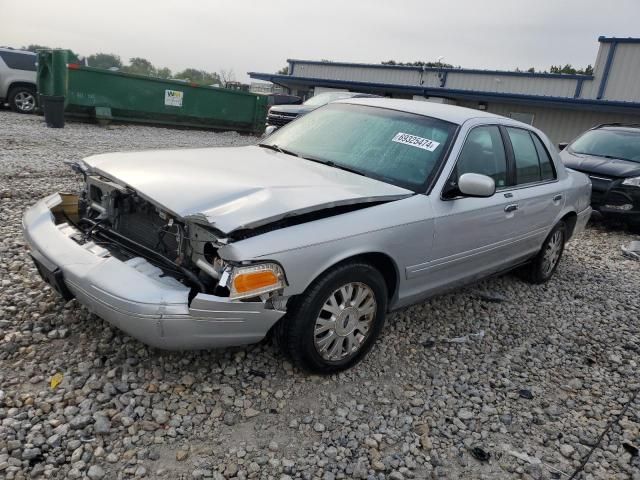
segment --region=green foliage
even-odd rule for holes
[[[152,63],[146,59],[139,57],[134,57],[129,59],[129,65],[123,66],[122,69],[123,72],[142,75],[149,76],[156,76],[156,70]]]
[[[114,54],[104,53],[97,53],[87,57],[88,63],[89,66],[97,68],[108,69],[113,68],[122,69],[123,65],[121,60],[119,56]]]
[[[381,64],[386,65],[410,66],[414,66],[432,68],[461,68],[448,63],[438,62],[426,62],[422,61],[406,62],[397,62],[394,60],[382,61]]]
[[[50,49],[50,47],[36,44],[29,44],[31,45],[21,47],[21,50],[24,50],[36,53],[37,51],[42,49],[47,50],[45,49]]]
[[[283,75],[288,75],[289,71],[289,67],[288,65],[281,68],[281,69],[276,72],[276,74]]]
[[[169,68],[165,67],[156,70],[156,76],[160,78],[167,79],[173,78],[172,77],[172,72]]]
[[[208,85],[221,84],[222,82],[220,77],[217,73],[213,72],[209,72],[192,68],[188,68],[180,72],[176,73],[174,78],[188,80],[188,81],[202,85]]]
[[[570,64],[565,64],[564,66],[558,65],[553,65],[549,68],[550,73],[565,74],[580,74],[593,75],[593,68],[590,64],[584,69],[575,68]]]

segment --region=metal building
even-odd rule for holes
[[[544,131],[555,142],[569,141],[583,131],[598,123],[623,122],[640,123],[640,38],[599,37],[599,48],[592,75],[577,75],[450,68],[418,67],[302,60],[290,59],[288,75],[252,72],[248,73],[251,78],[271,82],[289,89],[290,93],[300,96],[307,96],[328,90],[345,90],[372,93],[399,98],[408,98],[446,103],[484,110],[530,123]]]

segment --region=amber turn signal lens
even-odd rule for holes
[[[271,271],[255,271],[257,272],[243,273],[236,276],[233,280],[235,291],[239,293],[244,293],[265,288],[274,285],[278,284],[279,280],[275,273]]]

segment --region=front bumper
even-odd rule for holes
[[[281,127],[289,123],[294,120],[297,116],[291,115],[280,114],[276,112],[272,113],[270,112],[267,117],[267,125],[272,126]]]
[[[113,325],[146,344],[159,348],[172,350],[213,348],[248,344],[260,341],[272,326],[285,312],[269,308],[263,302],[242,302],[200,293],[189,303],[189,289],[178,282],[168,282],[150,274],[150,263],[136,266],[110,256],[105,249],[90,242],[81,245],[72,239],[78,231],[64,223],[56,225],[51,209],[63,203],[60,194],[53,194],[26,210],[23,219],[24,235],[35,259],[50,272],[58,272],[68,291],[90,310]]]
[[[621,179],[610,179],[590,175],[593,190],[592,195],[592,207],[604,216],[611,218],[616,218],[625,221],[640,222],[640,188],[633,186],[629,186],[623,185]]]

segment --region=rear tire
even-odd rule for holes
[[[8,103],[10,107],[14,112],[27,114],[34,113],[37,107],[37,99],[36,90],[34,87],[24,86],[12,87],[8,95]]]
[[[359,362],[373,346],[384,324],[387,306],[387,290],[385,281],[380,272],[369,264],[360,262],[350,262],[336,267],[315,280],[302,295],[291,300],[287,308],[287,314],[276,327],[276,338],[279,345],[291,358],[296,365],[309,372],[328,374],[347,369]]]
[[[539,284],[546,283],[553,275],[562,257],[567,236],[567,228],[564,221],[560,221],[551,231],[543,243],[541,250],[530,263],[522,268],[520,272],[523,280],[533,284]]]

